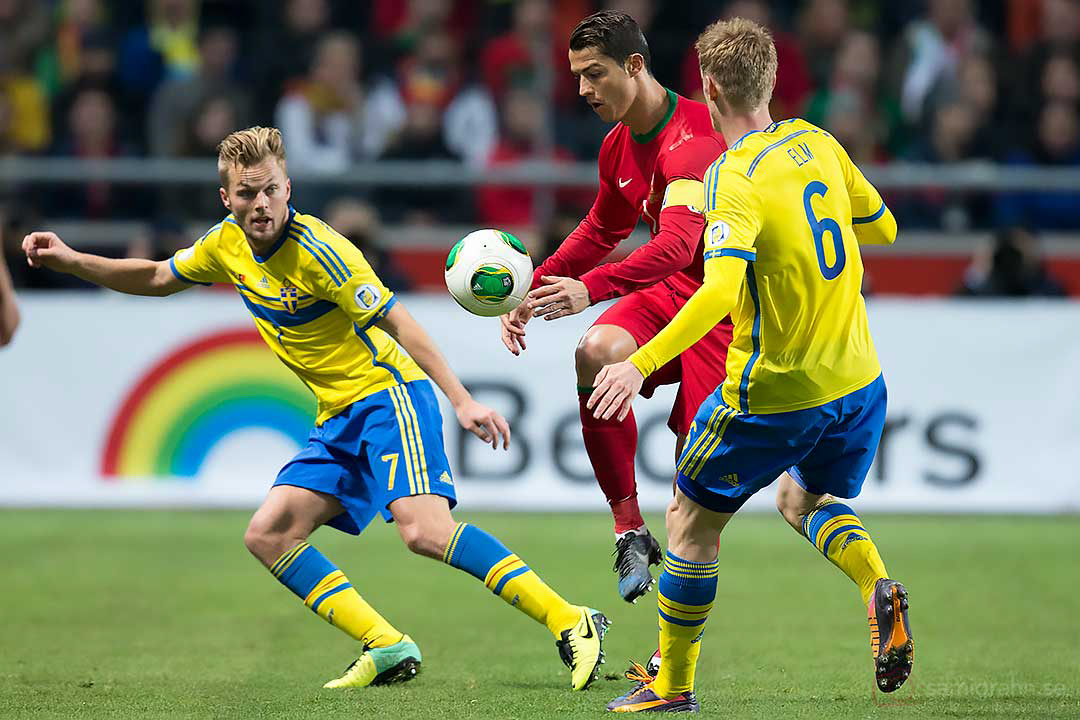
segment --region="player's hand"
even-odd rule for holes
[[[532,316],[532,311],[524,301],[511,312],[500,316],[502,342],[516,356],[526,349],[525,338],[525,326]]]
[[[463,428],[471,432],[486,443],[490,443],[493,449],[497,449],[501,438],[504,451],[508,449],[510,440],[510,428],[504,417],[496,411],[469,398],[455,409],[459,422]]]
[[[590,306],[591,302],[587,288],[583,282],[567,277],[542,276],[541,280],[545,284],[536,288],[528,294],[525,301],[534,314],[547,320],[552,320],[579,313]]]
[[[32,267],[37,268],[42,266],[62,271],[74,264],[74,259],[77,253],[64,243],[54,232],[32,232],[24,237],[22,248],[26,255],[28,264]]]
[[[594,418],[606,420],[617,414],[618,422],[624,420],[631,408],[633,399],[639,393],[645,378],[635,365],[627,360],[618,363],[604,366],[597,375],[594,384],[595,389],[587,402],[587,408],[593,411]]]

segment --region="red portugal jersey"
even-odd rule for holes
[[[704,228],[703,181],[706,169],[727,149],[722,137],[713,130],[707,107],[668,91],[668,112],[664,119],[647,135],[635,135],[621,122],[605,137],[598,159],[600,188],[588,215],[551,256],[534,273],[533,288],[541,284],[541,276],[561,276],[579,279],[587,286],[592,303],[628,294],[666,279],[679,294],[689,298],[703,281],[702,235]],[[634,228],[641,217],[650,228],[651,240],[618,263],[598,265]]]

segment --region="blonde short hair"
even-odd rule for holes
[[[710,78],[718,85],[724,100],[733,112],[744,113],[750,112],[769,102],[775,84],[777,68],[777,56],[772,37],[767,29],[750,20],[743,18],[734,18],[729,20],[714,22],[700,35],[695,44],[702,73]]]
[[[218,169],[223,187],[229,188],[228,170],[233,167],[246,167],[257,164],[270,157],[277,158],[284,170],[286,157],[281,134],[278,128],[255,126],[242,130],[236,131],[228,135],[218,146]]]

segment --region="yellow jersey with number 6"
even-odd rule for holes
[[[881,370],[868,325],[861,287],[864,274],[858,244],[889,244],[895,239],[896,223],[877,191],[864,177],[834,137],[802,119],[792,119],[744,136],[711,166],[705,177],[706,210],[705,263],[727,255],[748,260],[746,275],[733,313],[734,335],[727,357],[727,376],[722,391],[725,403],[746,413],[778,413],[819,406],[862,388],[877,378]]]

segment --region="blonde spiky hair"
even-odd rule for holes
[[[748,113],[769,102],[775,84],[777,68],[777,56],[772,37],[767,29],[745,18],[734,18],[729,20],[714,22],[701,34],[695,44],[702,73],[713,80],[718,86],[725,102],[735,113]]]
[[[242,130],[236,131],[228,135],[218,146],[218,169],[223,187],[229,188],[229,169],[235,167],[246,167],[257,164],[270,157],[277,158],[284,170],[286,158],[281,134],[278,128],[255,126]]]

